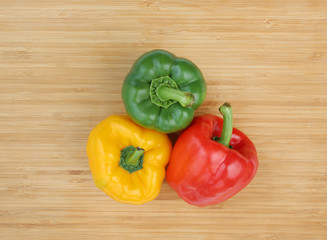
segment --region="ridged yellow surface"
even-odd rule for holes
[[[114,115],[107,118],[101,122],[94,128],[90,134],[87,145],[87,152],[89,159],[89,163],[95,184],[112,198],[120,202],[134,204],[141,204],[153,200],[160,192],[162,182],[165,176],[165,167],[169,161],[171,150],[171,143],[167,135],[148,129],[141,127],[135,123],[127,116],[122,116]],[[143,168],[137,171],[130,173],[121,167],[119,165],[121,150],[129,146],[139,147],[144,149],[144,153]]]

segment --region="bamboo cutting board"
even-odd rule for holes
[[[156,0],[134,1],[78,0],[28,0],[22,1],[0,0],[0,211],[0,240],[29,239],[207,239],[235,240],[327,239],[327,69],[327,2],[322,0],[230,1],[205,0],[201,1],[164,1]],[[111,114],[126,114],[120,96],[121,83],[134,61],[140,54],[156,48],[165,49],[195,62],[204,74],[208,87],[207,99],[196,114],[218,114],[218,107],[227,100],[233,104],[234,124],[251,138],[257,147],[260,166],[256,176],[249,186],[231,199],[215,206],[200,208],[188,205],[164,182],[159,196],[154,201],[138,206],[117,203],[96,188],[89,170],[85,147],[89,132],[100,121]]]

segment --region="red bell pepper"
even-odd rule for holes
[[[223,119],[213,115],[204,115],[195,118],[189,128],[185,130],[178,139],[173,149],[166,175],[167,182],[179,195],[183,199],[189,204],[199,206],[207,206],[219,203],[228,199],[246,187],[255,176],[258,166],[258,162],[256,150],[254,145],[246,135],[237,129],[233,129],[232,118],[232,111],[229,103],[225,103],[219,109],[223,116]]]

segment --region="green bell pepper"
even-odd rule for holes
[[[137,123],[147,128],[154,129],[160,132],[167,133],[175,132],[186,128],[191,122],[194,116],[194,112],[204,101],[206,94],[206,84],[202,74],[196,65],[187,59],[179,58],[168,52],[163,50],[153,50],[141,56],[135,63],[126,77],[122,87],[122,98],[128,115]]]

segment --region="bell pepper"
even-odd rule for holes
[[[166,178],[168,183],[178,194],[183,199],[189,204],[197,206],[207,206],[219,203],[230,198],[247,186],[254,177],[258,167],[258,162],[256,150],[254,145],[246,135],[232,126],[232,111],[229,103],[225,103],[219,109],[223,116],[223,120],[216,116],[207,114],[195,118],[189,128],[186,129],[177,140],[172,152],[172,155],[166,173]]]
[[[142,127],[133,122],[128,116],[119,116],[115,115],[107,118],[101,122],[91,131],[87,144],[87,152],[89,160],[89,164],[95,184],[99,188],[116,201],[133,204],[141,204],[153,200],[159,193],[161,185],[165,176],[165,167],[169,160],[171,151],[171,143],[167,135],[148,129]]]
[[[122,98],[126,110],[129,116],[137,123],[147,128],[154,129],[160,132],[167,133],[175,132],[185,128],[190,124],[194,116],[194,112],[204,101],[206,94],[206,84],[202,74],[197,66],[187,59],[179,58],[168,52],[163,50],[155,50],[144,54],[136,61],[126,77],[122,87]]]

